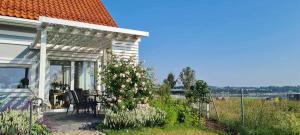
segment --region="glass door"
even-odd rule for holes
[[[95,90],[95,62],[86,62],[78,61],[76,62],[75,63],[75,89],[90,90]]]
[[[64,92],[70,88],[71,82],[71,62],[69,61],[50,61],[50,77],[51,89],[49,92],[49,100],[52,106],[52,109],[57,109],[64,108]]]

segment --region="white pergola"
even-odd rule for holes
[[[52,18],[46,17],[40,17],[39,20],[40,24],[38,27],[38,31],[35,40],[31,46],[32,49],[36,49],[40,51],[40,56],[39,63],[40,61],[39,72],[39,89],[38,93],[39,97],[44,99],[44,92],[46,88],[46,65],[47,59],[66,60],[71,59],[75,59],[84,61],[87,60],[96,61],[100,59],[106,53],[105,49],[111,49],[115,41],[130,42],[136,43],[137,45],[141,38],[149,36],[148,32],[105,26],[92,24],[73,21]],[[74,77],[71,72],[71,78]],[[72,80],[71,83],[71,89],[73,89],[72,86]]]

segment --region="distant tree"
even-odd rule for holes
[[[157,95],[161,98],[166,99],[170,98],[171,94],[171,88],[168,84],[164,84],[160,86],[159,86],[157,90]]]
[[[190,101],[188,102],[193,102],[193,103],[197,102],[202,103],[209,103],[210,101],[209,90],[208,86],[206,82],[202,80],[198,80],[198,82],[197,80],[194,86],[192,86],[190,90],[186,91],[186,98]]]
[[[167,79],[164,80],[164,83],[170,86],[171,90],[172,89],[175,87],[176,83],[175,75],[173,73],[169,73]]]
[[[184,68],[181,72],[179,76],[181,81],[184,86],[185,91],[186,90],[190,90],[190,87],[194,84],[196,79],[195,78],[195,72],[191,67],[187,67],[185,68]]]

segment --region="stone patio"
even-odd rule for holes
[[[92,135],[98,135],[103,133],[96,131],[95,127],[96,127],[98,123],[102,121],[104,117],[104,115],[99,115],[95,117],[91,114],[85,113],[87,114],[82,113],[78,114],[68,114],[68,115],[65,113],[46,113],[44,116],[46,124],[49,126],[54,133],[54,134],[61,135],[69,134],[72,135],[83,135],[87,134]]]

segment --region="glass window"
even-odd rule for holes
[[[20,88],[18,89],[24,88],[28,88],[29,82],[28,75],[29,69],[27,68],[9,67],[0,67],[0,89],[15,89]]]
[[[59,85],[65,85],[70,86],[71,78],[70,80],[71,74],[71,65],[69,61],[50,61],[50,78],[53,89],[55,89],[59,87],[60,86],[56,86],[56,84]]]

